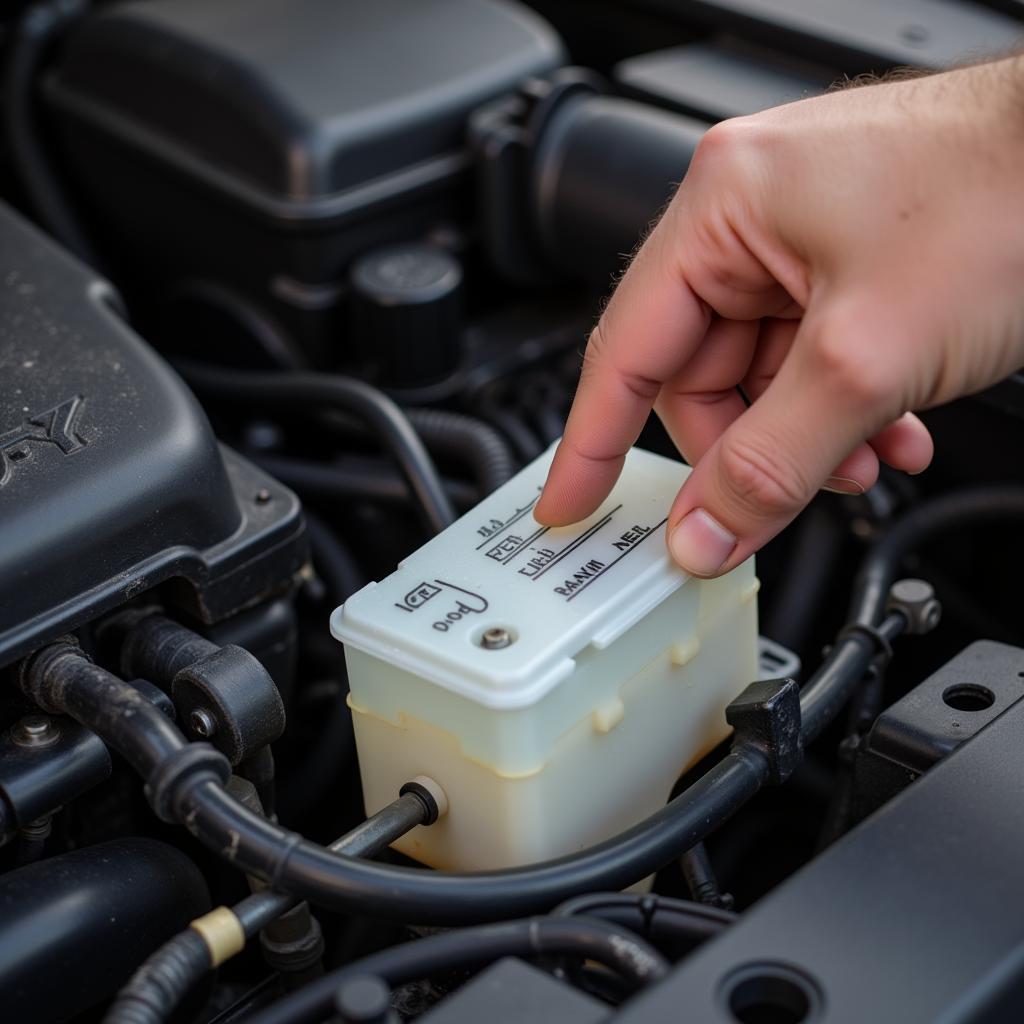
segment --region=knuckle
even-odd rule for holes
[[[762,133],[757,117],[735,117],[718,123],[707,130],[701,138],[695,150],[691,165],[699,170],[713,164],[718,170],[723,166],[739,166],[745,163],[746,159],[759,149]]]
[[[858,406],[872,406],[887,399],[892,388],[892,377],[887,360],[880,358],[874,345],[869,344],[869,331],[850,327],[848,318],[840,322],[832,321],[824,325],[818,333],[812,346],[812,358],[816,377]]]
[[[758,445],[743,437],[724,440],[720,455],[720,467],[732,499],[736,501],[740,511],[760,518],[791,512],[807,503],[814,494],[805,475],[798,465],[783,456],[780,450],[768,441]]]

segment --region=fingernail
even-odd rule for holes
[[[670,534],[669,547],[673,558],[680,566],[693,575],[704,577],[713,575],[724,565],[737,543],[737,538],[720,524],[702,508],[696,508],[686,515]]]
[[[865,493],[864,487],[857,481],[849,478],[834,476],[830,476],[822,487],[822,489],[831,493],[850,495],[860,495]]]

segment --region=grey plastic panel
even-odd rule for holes
[[[1024,840],[1024,701],[1020,701],[742,916],[736,924],[685,961],[668,981],[630,1003],[615,1019],[616,1024],[677,1024],[682,1006],[687,1019],[707,1024],[736,1024],[737,1020],[798,1020],[807,1024],[974,1024],[1019,1021],[1024,998],[1024,917],[1011,911],[1024,901],[1024,874],[1019,869]],[[766,1016],[736,1016],[729,1004],[737,985],[752,983]],[[806,1013],[793,1012],[802,996]]]
[[[789,49],[810,60],[829,63],[838,58],[851,65],[850,70],[863,71],[865,67],[906,65],[937,68],[971,57],[1005,52],[1022,39],[1022,22],[1005,14],[961,0],[640,0],[639,5],[678,13],[681,19],[701,21],[714,27],[743,34],[761,43],[785,41]]]

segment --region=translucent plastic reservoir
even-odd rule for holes
[[[670,561],[665,544],[666,512],[689,469],[677,462],[634,448],[614,492],[591,517],[569,528],[543,528],[531,516],[553,454],[550,450],[439,536],[402,562],[395,574],[358,592],[332,615],[332,633],[345,644],[355,733],[367,813],[372,813],[394,799],[401,784],[416,776],[428,775],[446,791],[449,813],[430,828],[418,828],[394,845],[403,852],[434,867],[472,870],[525,864],[581,849],[629,827],[664,804],[678,775],[727,735],[724,708],[758,673],[756,581],[752,559],[716,582],[690,578]]]

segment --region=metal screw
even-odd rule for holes
[[[210,712],[204,708],[195,708],[190,712],[189,719],[189,724],[191,729],[194,733],[202,738],[207,739],[213,736],[217,731],[217,722]]]
[[[12,731],[12,739],[18,745],[24,747],[41,747],[50,745],[58,740],[60,735],[60,730],[47,715],[31,714],[18,721]]]
[[[491,627],[482,633],[479,643],[484,649],[493,650],[503,649],[509,646],[514,642],[512,634],[506,629],[502,627]]]
[[[259,504],[268,504],[272,499],[272,494],[267,488],[262,488],[255,494],[255,501]]]

